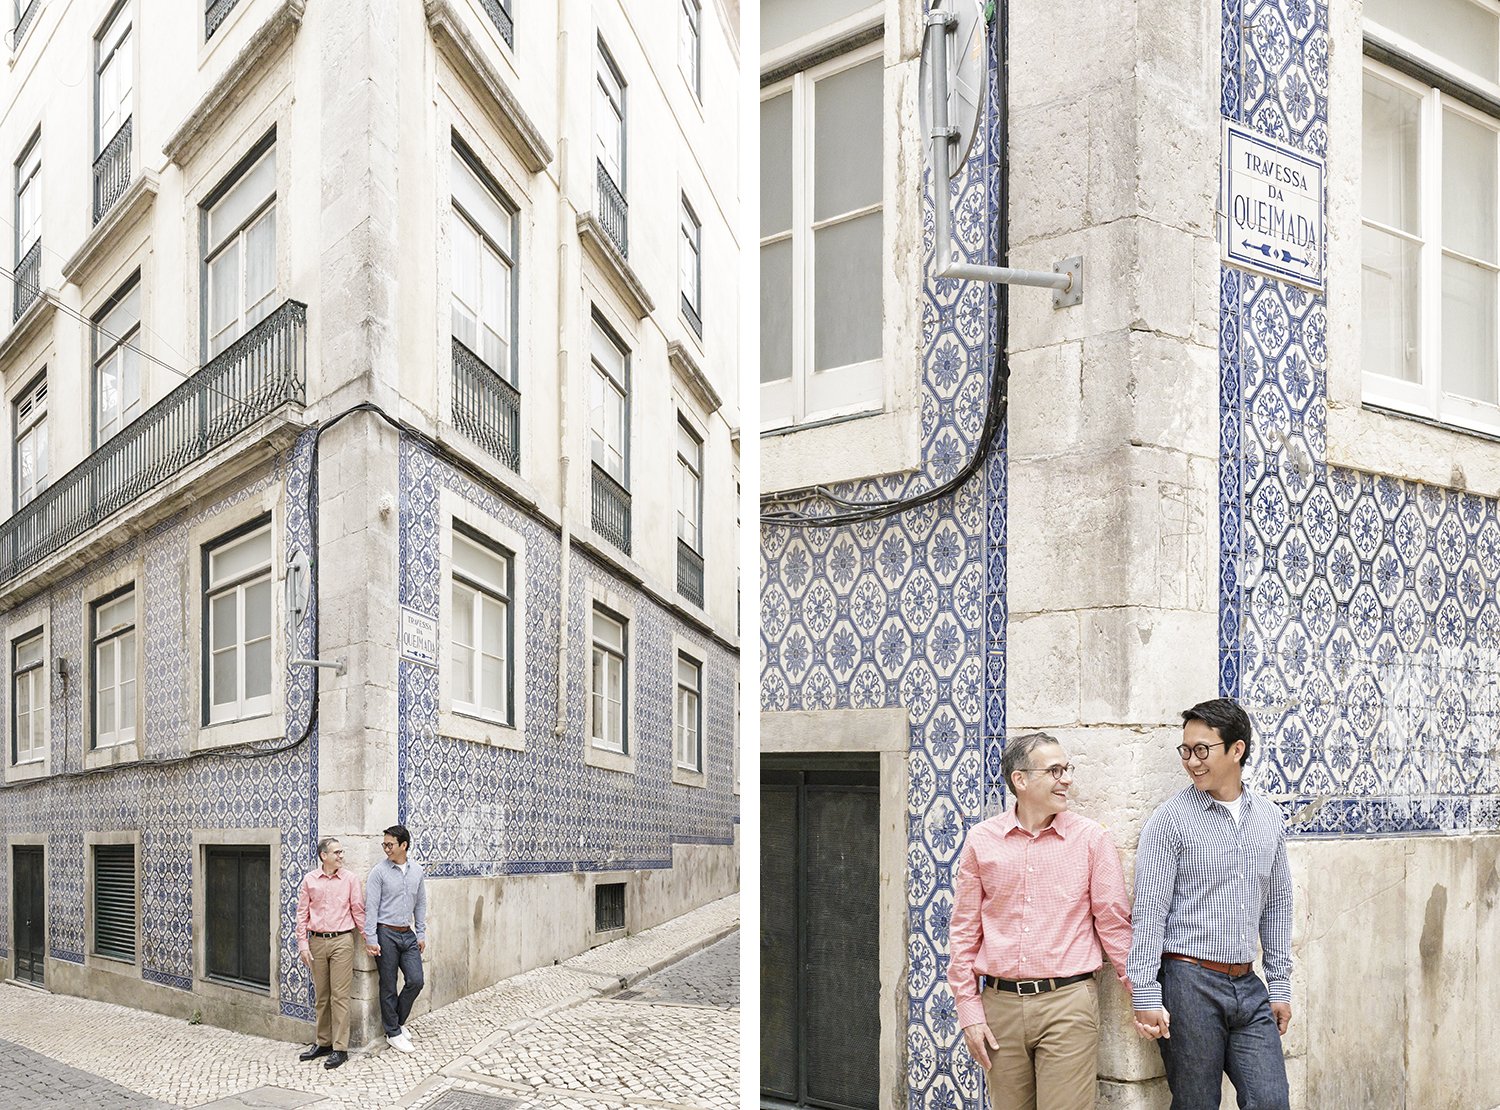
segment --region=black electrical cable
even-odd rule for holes
[[[886,501],[860,502],[844,498],[823,487],[773,494],[762,498],[762,525],[797,528],[823,528],[865,523],[917,508],[949,496],[971,479],[992,451],[1008,412],[1009,361],[1005,351],[1008,335],[1008,285],[997,286],[996,310],[999,314],[997,341],[990,353],[990,376],[985,417],[978,442],[971,456],[953,477],[925,491]],[[1008,123],[1004,93],[1008,86],[1008,57],[1002,46],[998,62],[999,102],[999,166],[1001,186],[1001,207],[995,228],[999,265],[1008,265],[1008,223],[1004,207],[1008,200]],[[811,500],[830,502],[846,507],[826,514],[812,514],[796,509],[768,509],[764,506],[791,501],[802,502]],[[1001,4],[997,17],[996,32],[1003,45],[1009,5]],[[947,182],[933,182],[934,191],[949,187]],[[935,244],[934,251],[942,251],[944,244]]]

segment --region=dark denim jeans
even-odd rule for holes
[[[1227,1073],[1234,1086],[1240,1110],[1289,1110],[1289,1092],[1281,1044],[1265,984],[1254,972],[1236,978],[1180,961],[1163,959],[1160,974],[1164,1004],[1170,1015],[1170,1037],[1158,1041],[1172,1095],[1171,1110],[1219,1110],[1222,1075]]]
[[[379,979],[379,992],[381,1012],[385,1034],[389,1037],[398,1035],[407,1021],[414,1003],[424,986],[424,973],[415,931],[400,931],[391,929],[384,925],[378,925],[376,938],[381,950],[376,960]],[[398,996],[396,987],[398,966],[405,982]]]

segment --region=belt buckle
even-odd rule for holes
[[[1037,995],[1043,993],[1042,988],[1043,980],[1026,980],[1017,982],[1017,993],[1022,996]],[[1033,989],[1027,990],[1028,985]]]

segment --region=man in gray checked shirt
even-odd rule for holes
[[[1246,788],[1241,781],[1252,738],[1250,719],[1235,700],[1221,697],[1183,711],[1183,742],[1177,750],[1192,784],[1169,799],[1150,816],[1141,834],[1136,861],[1133,942],[1127,963],[1138,1034],[1158,1041],[1172,1097],[1172,1110],[1218,1110],[1222,1075],[1229,1074],[1241,1108],[1287,1110],[1290,1096],[1280,1041],[1291,1021],[1292,886],[1281,814],[1270,800]],[[1265,982],[1252,972],[1258,943],[1262,953]]]
[[[382,847],[387,857],[369,873],[365,902],[366,908],[364,927],[367,953],[376,959],[382,1020],[389,1045],[407,1054],[415,1050],[406,1026],[413,1004],[425,984],[421,956],[425,949],[426,897],[424,872],[420,864],[407,858],[411,835],[404,825],[396,824],[384,830]],[[398,996],[396,987],[398,967],[405,983]]]

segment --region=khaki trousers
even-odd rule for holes
[[[352,991],[355,933],[351,932],[337,937],[309,936],[316,1003],[316,1038],[319,1045],[330,1046],[339,1051],[347,1051],[349,1042],[349,999]]]
[[[1088,980],[1042,994],[1022,996],[987,988],[982,995],[986,1020],[1000,1048],[990,1050],[991,1065],[988,1071],[989,1096],[993,1110],[1094,1110],[1096,1101],[1099,1018],[1096,981]]]

